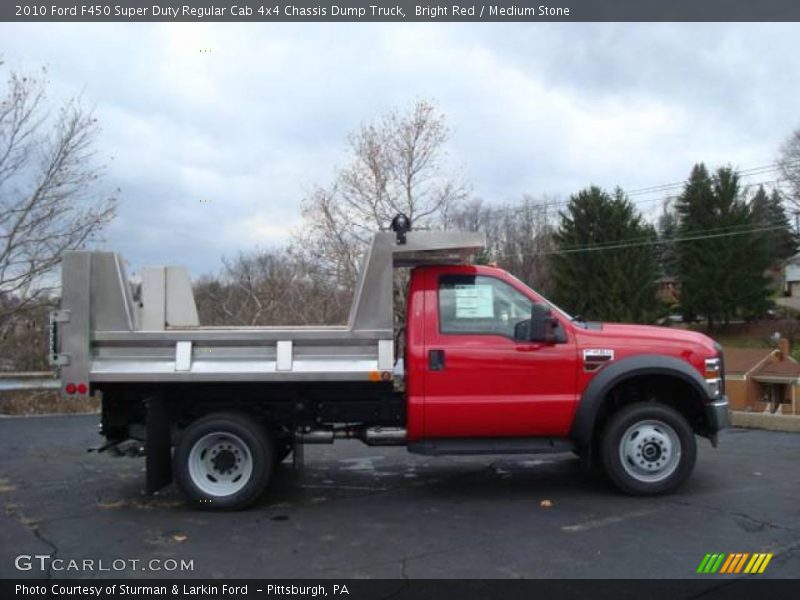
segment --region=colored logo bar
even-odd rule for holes
[[[741,573],[750,574],[759,574],[764,572],[767,566],[773,557],[773,553],[708,553],[704,557],[697,569],[697,574],[737,574]]]

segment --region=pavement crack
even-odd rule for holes
[[[721,507],[716,507],[700,504],[690,503],[692,502],[664,498],[665,502],[691,508],[697,508],[732,517],[744,519],[760,526],[796,533],[797,529],[780,524],[754,517],[743,512],[732,511]]]
[[[778,563],[782,563],[789,557],[793,555],[796,551],[800,550],[800,538],[789,543],[769,548],[774,554],[773,562]]]
[[[59,551],[58,546],[42,533],[39,523],[32,527],[33,535],[36,537],[46,545],[50,547],[51,551],[50,559],[48,563],[46,578],[48,580],[52,580],[52,565],[53,561],[57,556]]]
[[[401,569],[401,573],[400,573],[402,581],[398,588],[382,598],[381,600],[391,600],[410,588],[410,581],[406,572],[407,563],[408,557],[405,556],[400,559]]]
[[[690,596],[687,600],[693,600],[704,597],[710,594],[717,594],[723,589],[730,587],[730,586],[740,582],[743,578],[735,580],[722,582],[718,584],[714,584],[708,587],[697,593]]]
[[[401,578],[408,581],[407,570],[409,562],[427,558],[433,556],[445,554],[458,551],[465,548],[481,546],[491,541],[491,539],[486,539],[481,541],[465,543],[419,553],[406,555],[400,559],[401,569]],[[396,559],[359,564],[354,567],[357,569],[366,569],[398,563]],[[328,567],[320,570],[324,572],[329,571],[341,571],[340,567]]]

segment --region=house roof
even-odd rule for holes
[[[759,367],[753,372],[753,376],[756,380],[761,379],[776,379],[795,380],[800,378],[800,363],[790,359],[779,361],[771,361]]]
[[[730,373],[744,374],[750,371],[757,366],[776,350],[775,349],[765,348],[736,348],[726,347],[724,350],[725,372]]]

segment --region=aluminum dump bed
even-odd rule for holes
[[[485,246],[484,235],[479,233],[418,231],[396,236],[388,231],[376,234],[365,256],[347,325],[339,326],[296,327],[200,327],[190,282],[185,269],[178,267],[155,267],[142,270],[141,296],[134,298],[119,255],[108,252],[76,252],[65,255],[62,266],[62,297],[60,309],[51,316],[52,349],[50,361],[60,369],[62,386],[108,382],[138,382],[366,381],[391,377],[394,361],[392,268],[426,264],[463,263]]]

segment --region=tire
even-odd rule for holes
[[[272,434],[259,423],[244,415],[233,413],[215,413],[199,419],[184,430],[176,446],[173,458],[174,478],[180,489],[192,505],[200,509],[215,510],[237,510],[246,507],[258,498],[271,480],[275,458],[274,440]]]
[[[601,443],[603,467],[609,480],[618,488],[627,494],[639,496],[657,495],[671,492],[686,480],[693,470],[696,460],[697,451],[694,433],[685,418],[677,411],[661,403],[648,402],[631,405],[612,415],[605,429]]]

